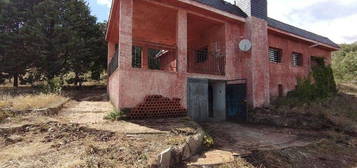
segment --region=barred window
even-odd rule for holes
[[[295,66],[302,66],[303,64],[303,57],[301,53],[299,53],[293,52],[292,55],[292,65]]]
[[[277,48],[269,48],[269,58],[270,62],[277,63],[281,63],[282,61],[282,50]]]
[[[135,68],[141,68],[142,66],[142,48],[137,46],[133,46],[132,49],[132,67]]]
[[[208,47],[207,46],[200,49],[195,51],[196,57],[196,63],[201,63],[205,62],[208,58]]]

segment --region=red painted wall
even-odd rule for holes
[[[268,37],[269,47],[272,47],[282,49],[282,63],[270,63],[270,96],[274,98],[275,97],[279,96],[278,85],[280,84],[283,86],[284,94],[285,95],[290,91],[295,89],[297,82],[297,78],[307,77],[310,72],[310,57],[312,56],[321,57],[325,58],[326,62],[330,64],[331,56],[331,51],[324,49],[316,47],[310,48],[313,44],[299,40],[293,39],[286,36],[277,34],[273,32],[269,32]],[[296,67],[292,65],[292,55],[291,57],[292,52],[297,52],[303,54],[303,66]],[[267,60],[270,58],[266,58]]]
[[[182,8],[175,6],[170,6],[170,9],[160,9],[165,7],[155,5],[151,8],[159,8],[154,11],[148,11],[143,9],[150,1],[146,1],[138,6],[134,5],[142,1],[136,0],[121,0],[117,8],[119,18],[113,21],[113,30],[110,35],[108,49],[108,58],[109,60],[114,52],[114,44],[118,42],[116,37],[111,37],[111,35],[119,37],[119,48],[120,52],[119,61],[119,69],[109,78],[108,87],[110,97],[115,107],[120,108],[134,107],[143,101],[145,96],[152,95],[160,95],[171,98],[180,98],[183,106],[187,108],[187,78],[205,78],[219,80],[248,79],[248,103],[255,107],[265,105],[269,103],[269,98],[278,96],[278,84],[283,85],[284,94],[295,88],[297,77],[307,76],[310,68],[310,56],[324,57],[329,63],[331,54],[329,50],[317,47],[311,48],[311,44],[307,42],[297,40],[268,30],[266,21],[255,18],[248,18],[245,23],[235,20],[219,18],[217,15],[208,16],[200,14],[200,10],[187,10],[192,8]],[[156,43],[163,43],[177,48],[177,72],[171,72],[155,70],[139,69],[131,67],[131,48],[134,40],[149,41]],[[199,39],[199,43],[203,42],[208,43],[212,41],[223,41],[225,57],[225,75],[207,75],[187,72],[187,50],[196,43],[195,39]],[[283,49],[282,63],[278,64],[270,63],[268,55],[268,47],[273,47]],[[298,52],[303,54],[303,67],[292,67],[291,52]],[[252,41],[253,47],[251,51],[245,52],[240,51],[238,45],[241,40],[246,38]],[[192,29],[190,28],[188,16],[196,14],[212,22],[203,21],[201,24],[193,24]],[[195,27],[204,24],[218,24],[211,29],[201,33],[197,27]],[[151,17],[158,18],[153,25],[141,19]],[[195,36],[195,35],[212,36],[207,39]],[[153,12],[152,15],[139,15],[144,12]],[[158,30],[165,30],[163,34],[156,36]],[[160,21],[170,23],[166,25],[159,24]],[[118,24],[119,20],[126,21]],[[168,20],[165,21],[165,17],[161,16],[167,16]],[[194,17],[193,21],[198,21]],[[160,12],[164,12],[160,16]],[[173,61],[171,59],[166,62]]]

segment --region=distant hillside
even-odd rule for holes
[[[357,81],[357,42],[350,44],[341,44],[341,49],[338,51],[333,53],[333,63],[332,65],[336,79],[342,81]]]

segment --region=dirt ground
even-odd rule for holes
[[[327,168],[357,168],[357,135],[353,126],[356,125],[357,103],[357,86],[351,85],[341,85],[339,94],[335,97],[324,101],[296,107],[277,108],[269,111],[263,109],[262,114],[266,117],[261,120],[252,124],[241,124],[225,122],[213,123],[202,123],[203,128],[214,138],[215,144],[213,148],[195,157],[183,167],[188,167],[192,168],[201,167],[224,168]]]
[[[158,120],[134,121],[108,121],[103,119],[105,115],[112,111],[113,108],[104,97],[97,94],[88,94],[72,101],[66,104],[64,108],[55,116],[45,116],[33,113],[15,117],[0,123],[0,168],[47,168],[51,167],[56,168],[69,168],[116,167],[120,168],[131,167],[146,167],[154,161],[159,153],[164,150],[173,145],[177,145],[185,141],[189,135],[194,134],[197,127],[191,120],[185,118]]]
[[[357,167],[357,138],[330,130],[322,131],[318,131],[299,129],[280,128],[276,127],[262,126],[242,124],[224,122],[222,123],[206,123],[202,124],[204,129],[215,139],[215,145],[213,149],[203,153],[202,155],[192,161],[187,165],[211,165],[215,167],[233,168],[237,167],[244,168],[333,168],[352,168]]]

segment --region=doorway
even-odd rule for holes
[[[248,116],[247,114],[247,110],[246,93],[247,95],[246,88],[246,83],[242,83],[230,84],[227,83],[226,90],[227,94],[226,95],[227,120],[236,121],[240,121],[244,122],[246,121]]]
[[[225,81],[221,81],[204,79],[188,78],[188,91],[187,95],[188,105],[188,113],[191,118],[196,121],[222,121],[226,120],[226,85]]]

